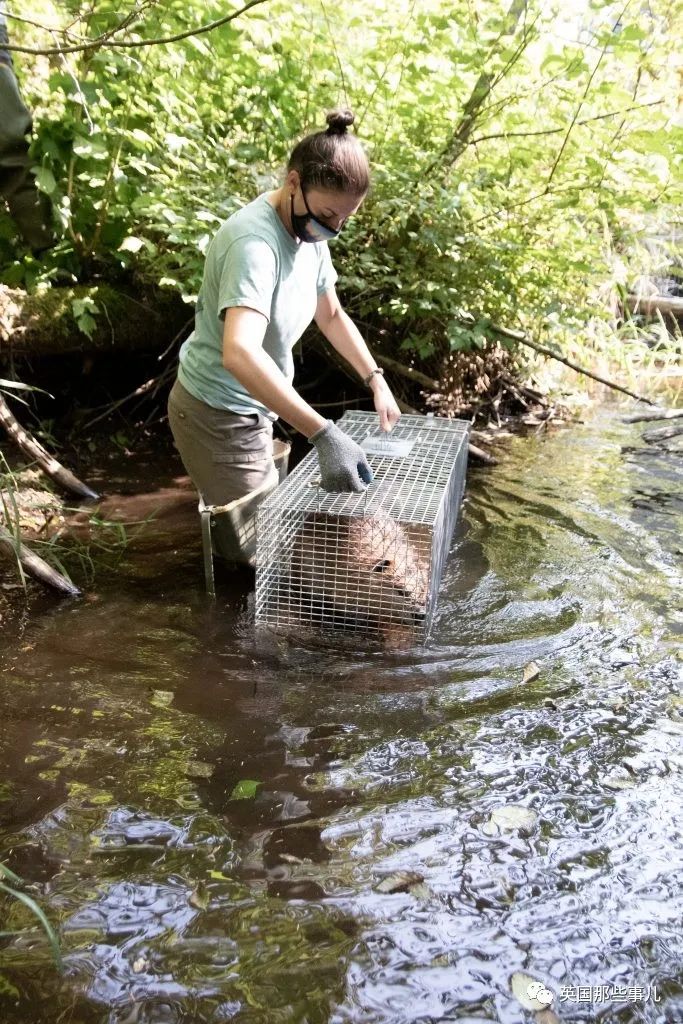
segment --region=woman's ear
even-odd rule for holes
[[[292,170],[288,172],[285,182],[287,192],[293,196],[296,192],[300,183],[299,173],[295,170]]]

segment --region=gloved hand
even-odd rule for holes
[[[328,420],[326,424],[307,440],[316,446],[321,473],[321,486],[328,491],[351,491],[360,492],[373,480],[373,474],[362,448],[348,435],[336,426],[332,420]]]

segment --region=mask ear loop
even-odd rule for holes
[[[300,185],[299,185],[306,210],[309,216],[315,220],[317,219],[310,209],[300,180]]]
[[[334,238],[339,234],[345,222],[344,221],[338,230],[333,229],[323,222],[319,220],[311,210],[308,204],[303,188],[303,186],[300,181],[299,187],[302,193],[302,196],[307,213],[310,218],[323,229],[328,232]],[[293,196],[292,198],[292,211],[293,209]]]

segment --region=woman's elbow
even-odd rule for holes
[[[222,362],[225,370],[232,373],[239,370],[244,364],[245,352],[238,342],[230,339],[225,339],[223,345]]]

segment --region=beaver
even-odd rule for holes
[[[319,625],[388,635],[397,627],[417,627],[425,621],[429,579],[430,537],[426,531],[423,538],[412,527],[410,536],[398,522],[383,513],[358,517],[348,517],[322,512],[311,512],[306,515],[294,539],[291,561],[291,594],[301,616]]]

